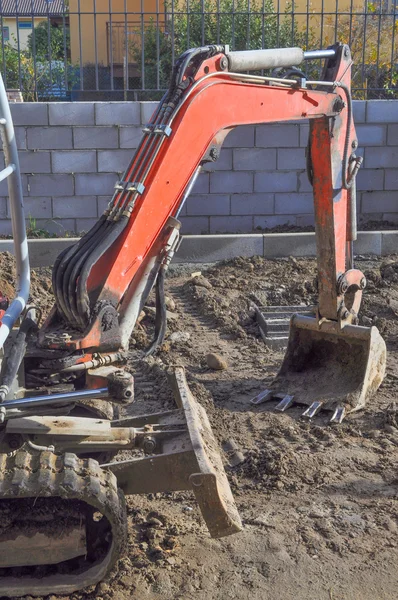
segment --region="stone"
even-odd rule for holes
[[[228,368],[228,364],[224,358],[217,354],[213,353],[209,353],[206,357],[206,362],[209,368],[213,369],[214,370],[225,370]]]
[[[169,338],[171,343],[185,342],[189,340],[191,335],[187,332],[181,331],[183,332],[175,332],[171,334]]]

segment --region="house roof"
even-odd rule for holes
[[[64,15],[67,9],[65,0],[0,0],[0,14],[3,16],[31,16]]]

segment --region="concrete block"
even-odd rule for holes
[[[364,123],[366,119],[366,107],[367,101],[363,100],[354,100],[353,103],[353,115],[354,123]]]
[[[253,173],[245,172],[218,172],[210,174],[210,193],[238,193],[251,192],[253,189]]]
[[[227,136],[224,142],[224,146],[228,148],[250,148],[254,146],[255,136],[255,126],[238,126],[231,131]]]
[[[277,152],[277,165],[278,169],[292,170],[305,169],[306,167],[305,151],[301,148],[279,148]]]
[[[249,235],[203,235],[183,237],[182,242],[173,262],[184,263],[210,263],[222,260],[227,260],[239,256],[248,257],[256,255],[262,255],[263,251],[263,236],[260,234],[253,234]]]
[[[12,225],[11,220],[1,220],[0,223],[0,235],[9,236],[7,235],[12,235]],[[6,251],[6,250],[11,252],[11,249],[7,249],[3,250],[2,249],[1,243],[8,242],[12,248],[13,250],[13,245],[11,240],[0,240],[0,250],[2,251]]]
[[[282,225],[296,225],[296,220],[297,220],[295,215],[268,215],[266,216],[255,216],[253,226],[254,230],[265,230],[273,228]]]
[[[192,194],[204,194],[209,193],[210,183],[210,174],[206,173],[200,173],[196,181],[192,191]]]
[[[76,224],[75,231],[79,234],[86,233],[96,224],[97,220],[96,218],[81,218],[76,220]]]
[[[313,212],[313,195],[310,193],[296,193],[292,194],[275,194],[275,214],[288,214],[309,213]]]
[[[27,129],[27,147],[34,150],[51,149],[72,149],[72,127],[58,127],[54,126],[52,127],[32,127]]]
[[[59,238],[57,239],[30,239],[28,242],[30,261],[32,267],[53,266],[54,263],[59,254],[66,248],[78,242],[78,238]],[[0,241],[0,251],[2,250]]]
[[[316,249],[315,234],[311,232],[307,233],[271,233],[263,235],[264,241],[264,256],[269,258],[276,257],[301,256],[316,256]]]
[[[219,195],[213,194],[211,195],[193,195],[189,197],[186,203],[186,214],[189,216],[194,216],[226,215],[230,214],[230,195]]]
[[[141,112],[140,103],[136,102],[95,102],[95,123],[98,125],[139,125],[141,122]]]
[[[386,169],[385,172],[385,184],[384,186],[385,190],[398,190],[398,168],[394,169]],[[397,198],[397,204],[396,209],[398,212],[398,200]]]
[[[299,139],[300,147],[307,147],[309,134],[309,124],[307,123],[303,123],[305,124],[300,124],[299,129]]]
[[[107,196],[97,196],[97,214],[100,216],[108,207],[109,203],[111,200],[111,195]]]
[[[29,239],[28,242],[30,265],[34,268],[46,266],[52,266],[60,253],[66,248],[77,242],[79,238],[51,238],[49,239]],[[4,240],[0,240],[0,252],[9,252],[14,255],[14,246],[12,240]],[[11,221],[0,223],[0,231],[5,223],[10,228],[8,233],[11,233]],[[1,234],[7,235],[7,232],[1,231]]]
[[[97,217],[97,200],[96,196],[71,196],[73,197],[53,198],[53,214],[54,218],[82,218]]]
[[[378,191],[374,192],[365,192],[362,194],[361,211],[363,213],[392,212],[396,212],[398,205],[398,192],[390,191]]]
[[[298,215],[296,219],[296,225],[300,227],[304,227],[313,226],[315,225],[315,219],[314,214],[305,214],[301,215]]]
[[[49,103],[49,121],[50,125],[94,125],[94,103],[90,102],[57,102],[55,103]]]
[[[3,219],[7,218],[7,214],[9,214],[9,211],[7,205],[8,204],[7,199],[6,197],[2,197],[1,199],[0,197],[0,219]]]
[[[398,254],[398,231],[381,231],[381,255]]]
[[[362,125],[356,125],[356,131],[357,135],[359,144],[361,147],[368,146],[378,146],[386,144],[387,129],[387,125],[382,125],[364,124]]]
[[[4,196],[8,197],[8,186],[7,179],[6,179],[0,182],[0,197]],[[27,175],[23,174],[21,177],[22,187],[22,191],[25,196],[28,192],[28,179]]]
[[[398,124],[389,124],[388,126],[387,139],[387,144],[390,145],[394,146],[398,146]]]
[[[136,149],[138,146],[143,134],[141,127],[135,126],[137,127],[131,126],[122,126],[119,131],[120,135],[120,148],[127,148]]]
[[[124,173],[132,157],[130,150],[99,150],[98,153],[98,172],[113,172]]]
[[[36,152],[28,151],[19,152],[19,157],[20,167],[21,173],[51,173],[50,152],[46,151],[40,151]]]
[[[73,136],[74,148],[79,149],[87,149],[118,148],[119,143],[118,134],[118,128],[115,126],[96,126],[92,127],[77,127],[73,128]]]
[[[14,127],[15,137],[17,145],[18,150],[24,150],[27,148],[26,133],[26,128],[24,127]]]
[[[118,179],[117,174],[99,173],[95,174],[76,174],[75,179],[76,195],[88,196],[95,195],[104,195],[106,194],[113,195],[115,185]]]
[[[383,190],[384,186],[384,169],[360,169],[357,176],[356,183],[358,191],[370,191]]]
[[[297,172],[263,172],[261,173],[256,173],[254,181],[254,192],[289,192],[297,190]]]
[[[188,216],[180,218],[182,225],[181,230],[182,234],[201,234],[209,232],[209,217],[199,216]]]
[[[354,243],[354,254],[370,254],[381,255],[381,232],[373,231],[358,232],[358,239]]]
[[[211,162],[207,163],[203,166],[203,170],[207,172],[221,171],[226,170],[232,170],[232,149],[223,148],[221,151],[220,156],[215,162]]]
[[[308,176],[306,171],[303,171],[298,174],[298,191],[301,193],[311,192],[312,194],[313,189],[309,181]]]
[[[274,211],[274,194],[258,193],[251,194],[231,194],[231,215],[257,215],[272,214]]]
[[[47,174],[45,175],[32,175],[28,176],[29,195],[34,197],[37,196],[71,196],[74,192],[74,187],[73,176],[69,174]]]
[[[141,107],[141,123],[144,125],[150,122],[151,118],[153,114],[157,108],[159,103],[157,102],[151,101],[145,102],[143,101],[140,103]]]
[[[269,170],[276,169],[276,149],[248,148],[239,148],[233,150],[233,166],[234,170]]]
[[[52,204],[51,197],[25,197],[24,202],[25,216],[35,218],[43,218],[52,219]],[[8,207],[8,216],[11,217],[10,209]]]
[[[258,147],[290,147],[299,146],[299,125],[295,124],[264,124],[256,127],[255,144]]]
[[[398,225],[398,212],[394,212],[396,213],[383,213],[382,218],[382,219],[390,222],[395,223]],[[397,228],[398,230],[398,227]]]
[[[43,229],[59,237],[65,236],[69,236],[70,234],[75,232],[75,219],[37,219],[35,224],[38,229]]]
[[[253,229],[253,220],[252,216],[210,216],[210,233],[240,233],[251,232]]]
[[[88,150],[84,151],[75,150],[71,151],[52,151],[52,171],[55,173],[82,173],[97,172],[97,159],[95,150]]]
[[[48,107],[47,103],[36,103],[24,102],[22,103],[11,103],[10,108],[14,126],[26,125],[35,126],[49,125],[48,116]]]
[[[369,123],[385,123],[398,122],[398,102],[395,100],[372,100],[367,102],[367,110],[366,121]]]

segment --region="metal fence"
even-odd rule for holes
[[[212,43],[228,44],[234,50],[298,45],[306,49],[323,48],[337,41],[349,43],[353,54],[353,96],[358,99],[398,97],[398,0],[375,0],[358,2],[353,0],[299,0],[295,3],[286,0],[0,0],[0,68],[7,87],[20,89],[25,100],[113,100],[128,99],[145,100],[158,99],[166,88],[174,59],[187,48]],[[316,77],[320,64],[306,65]]]

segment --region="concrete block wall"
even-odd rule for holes
[[[150,118],[157,103],[145,102],[124,102],[102,103],[81,102],[77,103],[24,103],[11,105],[19,150],[27,217],[37,226],[61,235],[66,232],[82,232],[90,228],[108,204],[116,181],[124,171],[141,137],[141,128]],[[313,224],[312,193],[305,170],[305,150],[308,134],[308,124],[289,123],[238,127],[228,135],[218,161],[205,166],[181,214],[183,232],[187,234],[253,232],[286,224],[304,226]],[[386,220],[398,222],[398,100],[376,101],[354,101],[354,114],[360,146],[359,151],[365,158],[358,176],[358,210],[360,222]],[[0,182],[0,235],[10,234],[11,226],[6,183]]]

